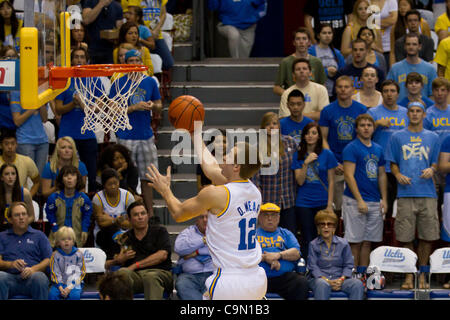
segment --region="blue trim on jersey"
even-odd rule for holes
[[[221,268],[219,268],[218,267],[216,276],[213,280],[210,287],[209,292],[210,298],[212,301],[213,297],[214,291],[216,287],[219,277],[220,279],[221,273]]]

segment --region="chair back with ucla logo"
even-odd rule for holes
[[[370,255],[370,259],[369,268],[377,268],[382,272],[405,273],[413,273],[414,277],[414,298],[416,298],[417,286],[417,273],[418,271],[416,265],[418,257],[413,251],[407,248],[400,247],[384,246],[380,246],[372,251]]]
[[[87,273],[104,273],[105,271],[106,255],[105,253],[102,249],[93,247],[89,247],[87,248],[79,248],[79,249],[83,254],[85,262],[86,272]]]
[[[428,283],[431,283],[431,278],[432,274],[439,274],[450,273],[450,247],[440,248],[435,250],[430,256],[429,260],[430,264],[428,278]],[[450,294],[448,290],[441,290],[444,295],[443,295],[446,299],[450,299]],[[439,290],[433,290],[434,296],[439,297],[439,295],[435,292]],[[431,294],[431,298],[433,299],[433,294]]]

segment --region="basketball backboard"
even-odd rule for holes
[[[24,0],[24,9],[23,14],[24,26],[20,32],[20,82],[21,104],[24,109],[36,109],[54,98],[68,87],[70,83],[70,79],[62,86],[57,87],[50,85],[50,71],[52,67],[65,66],[70,66],[70,14],[66,12],[66,7],[65,0]]]

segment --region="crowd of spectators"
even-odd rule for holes
[[[279,170],[270,176],[259,171],[252,180],[261,191],[263,203],[256,236],[263,249],[262,264],[269,280],[269,290],[287,299],[307,299],[309,289],[313,290],[315,299],[328,299],[331,291],[344,291],[352,299],[363,299],[362,282],[352,278],[352,268],[369,265],[369,251],[384,241],[385,219],[394,219],[395,244],[418,251],[419,266],[427,265],[432,248],[450,241],[450,151],[449,144],[450,43],[448,37],[450,6],[431,26],[424,17],[428,10],[418,10],[413,0],[357,1],[327,2],[335,15],[331,17],[313,1],[306,2],[304,23],[293,34],[294,53],[282,59],[274,79],[273,93],[280,97],[279,113],[269,112],[262,117],[260,128],[268,131],[268,146],[272,139],[278,139],[278,150],[267,149],[267,156],[279,159]],[[72,85],[53,101],[36,110],[23,110],[18,92],[0,93],[0,147],[0,231],[0,274],[0,298],[4,299],[20,293],[39,299],[79,299],[85,271],[84,260],[77,247],[98,246],[107,253],[107,269],[118,270],[119,280],[128,283],[134,293],[143,292],[146,299],[160,299],[175,286],[181,299],[201,299],[205,280],[213,270],[204,237],[208,216],[203,216],[178,236],[174,250],[180,257],[176,269],[171,269],[171,246],[167,230],[153,220],[152,190],[146,183],[145,172],[149,163],[158,167],[155,133],[152,129],[152,116],[162,111],[162,97],[158,85],[162,73],[171,69],[175,63],[161,30],[167,16],[166,1],[86,0],[79,3],[84,21],[71,31],[71,60],[73,65],[92,63],[136,63],[148,66],[147,75],[129,102],[129,118],[134,129],[117,131],[115,142],[102,141],[91,131],[81,132],[84,105]],[[228,38],[232,58],[248,57],[253,43],[256,24],[266,13],[265,1],[254,1],[251,15],[243,15],[247,0],[236,6],[233,1],[208,1],[211,10],[219,10],[219,32]],[[7,0],[0,4],[1,59],[16,58],[22,20],[18,19],[13,5]],[[46,236],[32,228],[43,217],[35,215],[33,202],[37,202],[50,223]],[[22,237],[34,238],[29,252],[20,257],[14,250]],[[45,125],[51,113],[56,129],[56,140],[52,143]],[[295,271],[300,258],[304,259],[309,270],[307,278]],[[67,263],[77,270],[75,283],[67,283]],[[117,30],[117,39],[105,39],[104,30]],[[112,90],[126,90],[126,74]],[[412,275],[407,275],[401,289],[412,289]],[[374,19],[368,7],[379,5],[380,16]],[[421,273],[419,287],[428,288],[429,284]],[[211,183],[208,179],[199,179],[199,188]],[[43,276],[47,267],[52,270],[50,279]],[[380,29],[373,28],[371,21],[380,24]],[[29,284],[20,283],[19,279],[28,279]],[[49,293],[42,290],[52,283]],[[46,60],[59,58],[46,55]],[[225,138],[215,142],[226,144]]]

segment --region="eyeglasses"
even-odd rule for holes
[[[323,228],[325,227],[334,228],[335,226],[335,224],[330,222],[322,222],[318,224],[319,226]]]

